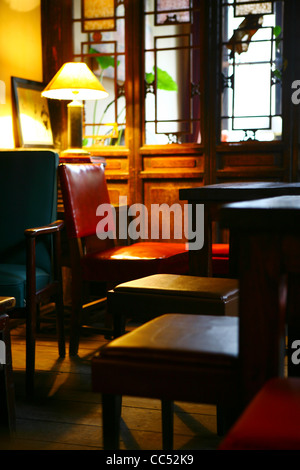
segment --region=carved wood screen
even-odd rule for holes
[[[284,41],[283,15],[284,15],[283,1],[251,2],[237,2],[222,0],[222,54],[221,137],[221,141],[241,141],[250,139],[262,141],[282,140],[282,77],[285,66],[283,55]]]
[[[110,94],[109,99],[87,105],[85,115],[85,145],[96,155],[105,156],[107,163],[106,173],[112,202],[117,205],[120,196],[127,196],[129,205],[135,202],[145,203],[147,207],[154,203],[177,203],[179,188],[228,181],[265,180],[294,180],[298,175],[299,109],[291,104],[291,82],[300,78],[300,64],[298,49],[300,30],[297,20],[300,13],[300,0],[265,1],[249,0],[112,0],[108,1],[84,0],[41,0],[42,14],[44,81],[48,82],[66,60],[85,60],[104,83]],[[264,90],[264,101],[260,102],[259,89]],[[259,73],[263,70],[263,78],[258,80]],[[248,75],[254,79],[243,80]]]
[[[140,43],[140,48],[136,52],[144,65],[144,82],[136,85],[144,89],[145,100],[144,107],[143,144],[196,143],[201,143],[200,120],[201,109],[200,98],[201,79],[199,29],[195,27],[201,22],[200,3],[189,0],[174,1],[166,0],[145,0],[143,12],[139,17],[139,29],[126,34],[126,29],[131,22],[125,12],[125,2],[121,0],[73,0],[73,59],[87,62],[93,71],[103,83],[110,95],[106,102],[85,103],[85,139],[84,144],[88,147],[95,147],[105,145],[124,145],[126,141],[126,82],[132,81],[131,70],[126,68],[126,57],[128,53],[130,40],[137,40],[139,32],[143,29],[143,39]]]
[[[84,144],[94,155],[105,155],[107,162],[106,174],[111,198],[114,204],[118,204],[121,196],[127,196],[127,203],[142,202],[150,209],[151,204],[178,203],[179,188],[203,183],[204,169],[204,155],[201,134],[202,113],[201,90],[203,86],[202,53],[204,14],[203,1],[180,0],[175,2],[168,0],[147,0],[143,2],[115,0],[100,1],[94,0],[73,0],[73,60],[86,61],[110,94],[105,101],[85,103]]]

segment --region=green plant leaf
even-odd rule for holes
[[[273,30],[274,36],[277,37],[281,34],[281,27],[279,26],[275,26]]]
[[[275,69],[273,73],[276,78],[280,80],[282,79],[282,75],[280,71],[277,69]]]
[[[157,67],[157,87],[160,89],[170,91],[177,91],[178,89],[176,82],[173,79],[167,72]]]
[[[176,82],[173,79],[167,72],[157,67],[157,88],[160,89],[168,91],[177,91],[178,89]],[[145,74],[145,78],[147,83],[151,83],[154,82],[155,78],[155,74],[151,72],[152,73],[147,73]],[[153,67],[153,71],[155,72],[155,67]]]
[[[96,60],[100,66],[103,71],[109,67],[114,67],[115,65],[115,58],[112,56],[108,56],[104,55],[106,56],[99,56],[95,57]],[[95,48],[90,48],[89,53],[94,54],[95,54],[100,52],[94,49]],[[117,65],[119,65],[121,61],[117,61]]]
[[[155,75],[152,73],[146,73],[145,76],[146,81],[149,85],[150,84],[155,80]]]

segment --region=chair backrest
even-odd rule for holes
[[[110,227],[114,226],[114,220],[105,177],[105,170],[103,164],[61,164],[59,167],[59,173],[62,195],[64,203],[66,230],[69,238],[82,238],[95,236],[100,219],[97,210],[99,206],[105,207],[108,211],[104,216],[108,221]]]
[[[0,234],[0,263],[13,264],[25,264],[26,260],[25,239],[24,233],[25,229],[47,225],[56,219],[57,211],[57,169],[59,161],[58,154],[51,150],[26,150],[21,149],[0,151],[0,189],[1,193],[0,202],[1,227]],[[50,246],[48,241],[38,241],[36,251],[36,266],[45,269],[49,272],[50,266]]]

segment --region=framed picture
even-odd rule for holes
[[[44,88],[43,83],[15,77],[11,77],[12,93],[13,117],[15,147],[49,148],[53,148],[54,144],[49,110],[47,98],[42,97],[41,93]]]

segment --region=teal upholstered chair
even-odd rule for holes
[[[0,236],[0,296],[10,296],[16,298],[16,308],[10,313],[11,317],[24,313],[26,318],[26,386],[27,394],[32,394],[34,389],[35,349],[35,342],[37,307],[41,302],[49,298],[56,304],[59,351],[60,356],[65,356],[65,350],[63,324],[63,306],[62,285],[60,261],[60,231],[63,225],[62,221],[56,221],[57,195],[57,168],[59,161],[58,155],[52,150],[25,150],[16,150],[0,151],[0,189],[1,193],[0,202],[1,225]]]

